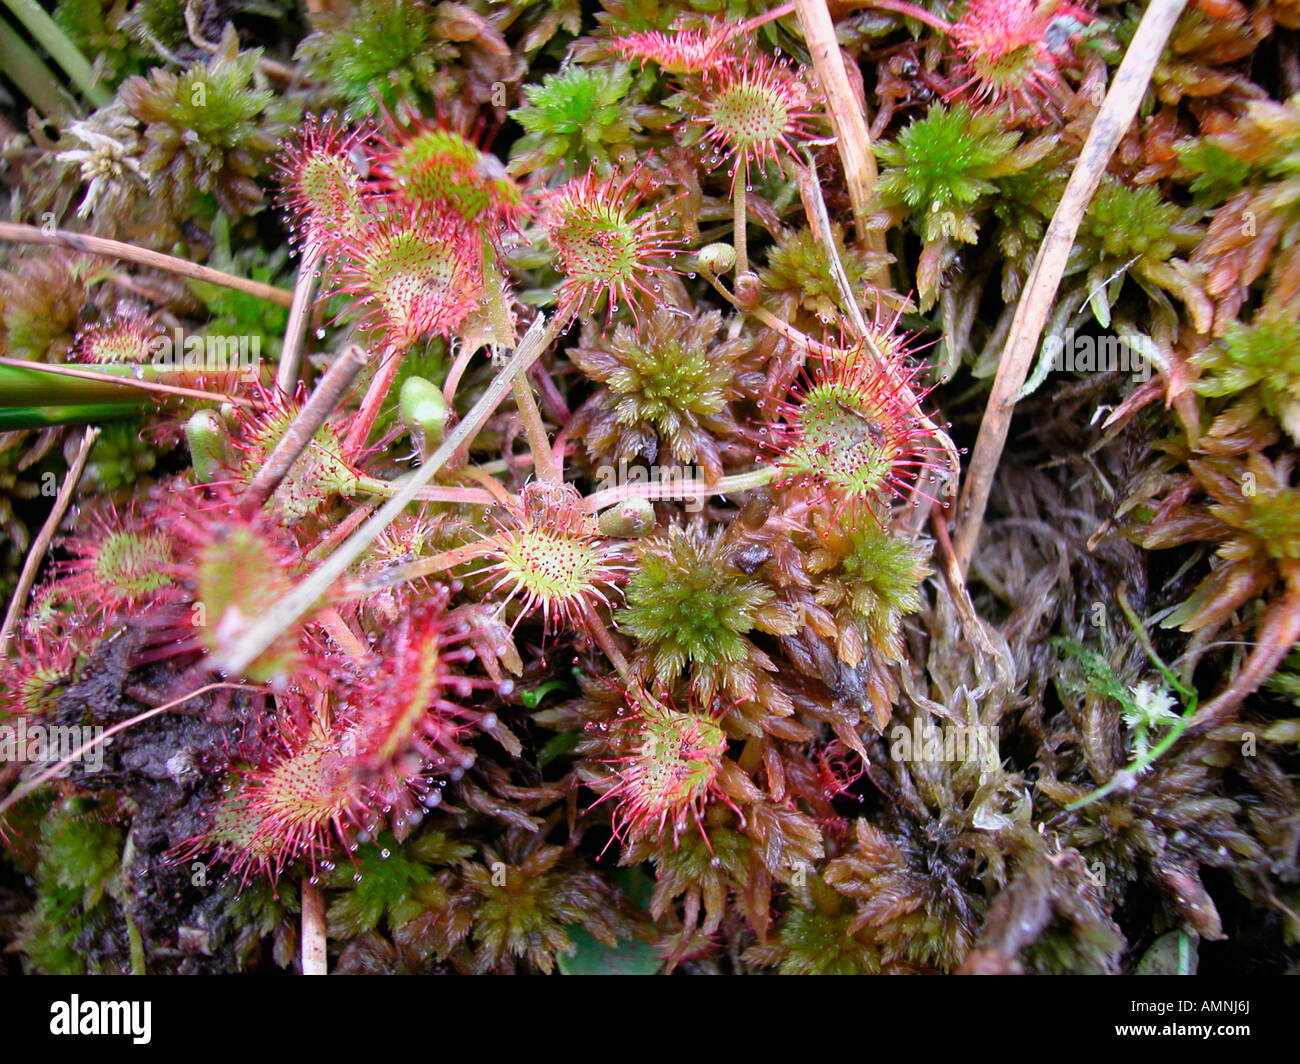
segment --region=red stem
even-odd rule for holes
[[[343,443],[344,458],[352,459],[365,446],[383,403],[389,392],[401,365],[404,352],[391,342],[384,350],[374,376],[358,411],[354,418]]]
[[[864,0],[853,6],[891,11],[922,22],[941,32],[948,33],[953,28],[951,23],[906,0]]]

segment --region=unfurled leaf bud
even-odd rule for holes
[[[228,466],[225,431],[222,420],[216,410],[206,409],[197,411],[186,423],[185,433],[191,456],[195,479],[199,483],[211,483],[222,475],[222,470]]]
[[[717,242],[706,245],[697,252],[697,262],[700,270],[716,275],[728,273],[735,266],[736,254],[734,249],[729,243]]]
[[[412,375],[402,385],[399,398],[399,409],[402,420],[410,432],[413,440],[424,455],[433,447],[442,442],[449,410],[441,389],[425,378]]]
[[[640,537],[652,531],[656,527],[657,521],[653,505],[648,499],[634,497],[622,501],[599,515],[598,522],[599,531],[602,535],[615,537],[630,538]]]

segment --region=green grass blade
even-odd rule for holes
[[[12,431],[26,429],[37,429],[64,425],[94,423],[137,416],[140,412],[139,404],[101,403],[80,405],[50,406],[0,407],[0,431]]]
[[[105,86],[97,84],[91,65],[63,31],[35,0],[3,0],[4,3],[82,92],[97,107],[104,107],[112,101],[112,95]]]
[[[61,118],[75,113],[75,103],[67,94],[56,76],[5,19],[0,19],[0,55],[4,56],[3,73],[26,97],[36,110],[46,117]]]

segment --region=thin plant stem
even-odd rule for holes
[[[915,4],[902,0],[855,0],[849,6],[857,8],[866,8],[893,12],[918,21],[946,34],[953,29],[951,23]]]
[[[324,558],[373,513],[373,506],[369,504],[362,504],[348,514],[336,524],[329,528],[323,537],[304,557],[304,562],[315,563]]]
[[[559,480],[563,480],[564,465],[568,443],[567,432],[567,427],[563,427],[556,435],[552,448],[552,456]]]
[[[631,687],[634,677],[628,661],[608,628],[590,603],[584,601],[582,605],[585,624],[592,638],[616,669],[624,683]]]
[[[1166,664],[1156,651],[1145,628],[1136,614],[1128,600],[1125,587],[1121,585],[1116,592],[1116,599],[1122,613],[1148,657],[1161,673],[1168,684],[1185,700],[1193,700],[1197,697],[1195,692],[1180,681],[1177,676]]]
[[[328,966],[325,901],[323,892],[310,875],[304,875],[301,884],[301,922],[302,944],[301,962],[303,976],[322,976],[328,974]]]
[[[34,373],[42,373],[98,382],[111,389],[120,388],[130,390],[197,399],[212,403],[225,403],[253,407],[260,405],[256,400],[224,393],[164,384],[155,380],[140,379],[120,373],[103,372],[77,366],[43,363],[0,357],[0,365]],[[145,372],[156,368],[148,365],[121,367],[125,371],[139,370]]]
[[[99,428],[91,426],[85,430],[79,448],[59,490],[50,513],[29,550],[0,630],[0,657],[4,657],[14,633],[14,627],[26,604],[28,595],[40,566],[67,511],[84,471],[90,453],[100,433]]]
[[[472,480],[481,485],[492,497],[498,504],[507,505],[510,501],[509,494],[500,482],[490,475],[489,471],[481,466],[469,465],[457,471],[458,475]]]
[[[446,486],[438,485],[419,489],[414,497],[417,501],[452,503],[475,506],[492,506],[499,501],[492,493],[467,486]],[[390,489],[385,494],[393,494]]]
[[[270,285],[235,276],[179,258],[110,239],[83,234],[16,223],[0,223],[0,240],[12,242],[66,247],[75,251],[117,259],[237,290],[287,308],[292,306],[293,292]]]
[[[754,17],[740,24],[736,28],[735,35],[751,31],[767,23],[787,16],[795,12],[796,4],[791,0],[769,11]]]
[[[493,505],[498,501],[494,495],[482,489],[468,486],[453,486],[438,485],[423,487],[416,493],[417,501],[455,503],[465,505]],[[388,481],[365,475],[358,477],[357,487],[361,492],[386,498],[390,498],[402,490],[404,480]]]
[[[347,655],[357,661],[365,661],[370,657],[370,653],[334,607],[328,607],[321,611],[317,618],[323,628]]]
[[[865,98],[851,83],[826,0],[795,0],[798,18],[818,81],[827,99],[828,111],[844,170],[860,244],[875,252],[886,251],[883,232],[868,227],[869,205],[878,176],[878,172],[865,111]],[[882,287],[889,287],[888,271],[882,266],[873,271],[873,281]]]
[[[807,183],[810,212],[810,226],[826,253],[831,272],[846,312],[857,336],[864,337],[868,335],[866,321],[853,291],[834,240],[833,232],[822,192],[815,160],[811,151],[805,148],[804,155],[811,178]]]
[[[518,376],[512,384],[512,390],[528,439],[535,470],[539,479],[548,483],[558,483],[559,475],[552,452],[552,446],[530,386],[525,376]]]
[[[966,574],[980,533],[991,487],[1008,435],[1016,399],[1028,375],[1040,337],[1057,292],[1080,225],[1112,155],[1135,116],[1166,43],[1187,0],[1151,0],[1098,113],[1033,264],[1006,341],[973,452],[959,509],[960,523],[954,541],[959,568]]]
[[[606,508],[630,498],[663,499],[696,498],[737,493],[766,485],[776,476],[777,468],[773,464],[744,473],[724,477],[714,482],[696,481],[649,482],[623,485],[596,492],[584,498],[584,506],[590,512]]]
[[[515,330],[506,298],[504,280],[495,262],[490,247],[485,243],[482,252],[482,271],[487,305],[496,343],[503,348],[512,348],[515,343]]]
[[[455,394],[461,379],[468,367],[477,348],[464,342],[448,370],[443,389],[443,396],[449,408],[453,407]]]
[[[384,584],[399,584],[439,573],[484,556],[491,552],[493,544],[488,540],[467,544],[405,564],[384,579]]]
[[[1281,662],[1300,639],[1300,589],[1291,588],[1281,599],[1270,606],[1256,629],[1256,640],[1253,650],[1225,688],[1200,708],[1191,723],[1193,734],[1202,734],[1232,719],[1242,701],[1274,673]]]
[[[743,175],[737,174],[733,195],[734,217],[734,233],[733,242],[736,256],[735,273],[738,278],[749,271],[747,248],[747,188]]]

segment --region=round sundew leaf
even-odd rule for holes
[[[503,223],[513,222],[523,211],[523,196],[519,186],[509,177],[498,159],[483,152],[472,142],[451,129],[425,128],[397,144],[380,162],[393,192],[401,200],[423,208],[453,212],[467,224],[480,226],[487,234]]]
[[[118,531],[110,534],[100,545],[94,564],[95,577],[118,599],[133,599],[170,585],[173,581],[163,568],[170,560],[171,554],[166,538],[158,534],[146,534]]]
[[[783,422],[772,444],[780,478],[807,483],[821,490],[839,509],[865,504],[873,510],[909,489],[925,470],[935,468],[932,431],[910,387],[920,369],[905,366],[895,340],[877,338],[878,357],[861,347],[818,355],[820,365],[812,377],[783,408]]]
[[[612,308],[625,300],[635,315],[638,304],[655,299],[656,275],[678,272],[661,262],[675,253],[680,241],[673,232],[659,227],[662,207],[633,217],[642,194],[635,188],[636,169],[621,180],[599,178],[594,169],[582,178],[570,181],[551,195],[544,218],[549,242],[555,250],[564,279],[561,291],[561,305],[576,311],[592,311],[606,295]]]
[[[477,230],[467,227],[459,218],[411,216],[385,220],[347,242],[347,259],[340,271],[340,288],[355,297],[365,312],[363,320],[384,333],[389,343],[407,343],[431,334],[451,335],[477,306],[482,292],[482,239]]]
[[[706,74],[706,88],[700,96],[687,98],[687,107],[693,112],[692,121],[702,129],[702,136],[720,155],[732,157],[731,171],[733,182],[741,176],[748,182],[751,167],[777,158],[778,150],[793,154],[795,141],[810,135],[809,122],[816,117],[810,92],[800,77],[789,65],[761,57],[751,62],[724,67]]]

